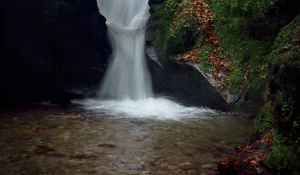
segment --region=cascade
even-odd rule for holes
[[[111,61],[109,65],[100,89],[98,94],[101,98],[114,99],[131,99],[135,100],[148,98],[152,96],[152,87],[150,75],[145,60],[145,34],[146,24],[150,15],[149,10],[148,0],[97,0],[98,7],[100,12],[106,19],[106,24],[108,29],[108,33],[113,52],[111,57]]]
[[[152,91],[152,85],[149,72],[146,64],[145,55],[145,32],[146,24],[150,15],[149,10],[148,0],[97,0],[100,13],[105,17],[109,36],[113,51],[110,63],[98,94],[100,98],[74,101],[72,102],[83,105],[86,109],[105,114],[109,116],[122,117],[143,118],[168,119],[176,120],[183,118],[188,118],[201,117],[205,118],[210,114],[214,115],[215,111],[206,108],[188,107],[182,105],[163,97],[154,97]]]

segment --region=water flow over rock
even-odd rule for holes
[[[108,68],[104,79],[102,83],[102,86],[98,93],[101,98],[116,99],[145,99],[152,96],[152,87],[149,72],[145,60],[144,49],[145,51],[145,32],[146,24],[150,15],[149,10],[148,0],[97,0],[100,13],[106,18],[106,22],[108,29],[109,38],[112,46],[113,52],[110,64]]]
[[[183,106],[165,98],[153,98],[152,85],[149,72],[146,65],[145,54],[145,36],[146,24],[150,15],[149,10],[148,0],[97,0],[100,13],[105,17],[109,36],[113,51],[112,58],[101,87],[98,93],[100,99],[74,100],[73,103],[83,105],[86,109],[91,110],[111,116],[121,117],[146,118],[178,120],[182,118],[187,118],[204,117],[210,114],[215,114],[215,111],[203,108],[189,107]]]

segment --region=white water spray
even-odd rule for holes
[[[165,98],[153,98],[150,76],[146,65],[144,52],[145,48],[145,29],[147,21],[150,15],[149,10],[148,0],[97,0],[98,5],[100,12],[106,19],[110,41],[113,49],[112,60],[109,66],[99,93],[100,99],[90,99],[74,102],[82,105],[87,109],[112,116],[123,117],[165,119],[170,119],[175,120],[183,118],[206,118],[208,114],[216,114],[213,110],[202,108],[190,107],[186,107]]]
[[[148,69],[146,65],[144,52],[145,48],[145,32],[146,24],[150,15],[149,10],[148,0],[97,0],[98,6],[101,14],[106,18],[106,22],[108,29],[109,38],[113,49],[112,60],[107,71],[99,93],[101,98],[116,99],[131,99],[135,100],[140,99],[145,99],[151,97],[152,95],[151,81]]]

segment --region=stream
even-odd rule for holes
[[[16,109],[4,110],[0,111],[0,174],[13,175],[47,175],[51,174],[68,175],[139,175],[170,175],[193,175],[218,174],[216,164],[235,146],[246,143],[252,127],[252,121],[242,117],[208,113],[206,117],[172,120],[168,119],[164,120],[145,118],[130,118],[109,116],[98,111],[87,110],[75,105],[64,108],[50,105],[27,107],[20,107]]]

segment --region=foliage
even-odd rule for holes
[[[227,85],[228,85],[232,92],[246,91],[250,91],[254,94],[262,93],[267,72],[266,62],[265,58],[269,51],[269,47],[273,37],[272,35],[278,28],[271,29],[260,23],[269,23],[273,20],[268,16],[269,12],[277,8],[280,0],[248,0],[244,1],[240,0],[209,0],[209,4],[215,15],[215,27],[220,44],[220,46],[224,51],[225,57],[230,59],[232,63]],[[263,35],[255,33],[259,30]]]
[[[187,0],[183,0],[182,3],[184,7],[187,7],[189,5],[189,1]]]
[[[196,43],[196,39],[198,34],[196,26],[197,26],[196,22],[192,15],[188,15],[190,16],[183,16],[178,19],[171,24],[170,29],[166,35],[165,45],[166,47],[166,52],[168,55],[172,55],[176,54],[183,53],[192,49]]]
[[[298,144],[298,146],[293,143],[292,145],[288,143],[288,142],[287,138],[283,137],[282,135],[274,133],[273,136],[272,146],[272,150],[270,154],[267,158],[267,163],[269,167],[279,174],[292,174],[297,172],[298,174],[300,171],[300,169],[298,165],[300,164],[300,160],[298,158],[300,155],[300,148]]]
[[[213,29],[213,14],[209,9],[205,0],[167,0],[153,9],[153,16],[150,24],[153,28],[154,39],[154,43],[157,47],[162,55],[166,57],[177,55],[181,61],[185,61],[192,62],[199,65],[199,67],[206,76],[206,78],[210,77],[212,81],[219,85],[217,88],[221,90],[224,86],[224,79],[225,73],[230,65],[223,57],[218,48],[218,43],[215,32]],[[167,4],[174,4],[175,2],[176,10],[171,10]]]
[[[300,172],[299,166],[300,162],[298,158],[300,157],[300,126],[299,128],[300,114],[299,108],[300,102],[300,96],[299,92],[300,84],[300,51],[300,15],[282,29],[278,36],[274,41],[271,53],[267,56],[267,60],[269,72],[269,88],[266,90],[268,95],[266,98],[266,103],[262,113],[258,119],[259,122],[256,128],[257,132],[264,130],[273,129],[273,144],[271,153],[267,160],[268,165],[276,172],[280,174],[290,174]]]
[[[270,131],[271,130],[273,125],[272,112],[272,107],[270,102],[267,102],[260,111],[257,118],[255,120],[255,129],[256,133],[260,135]]]
[[[299,66],[299,60],[300,50],[299,46],[300,36],[300,15],[299,15],[289,24],[284,27],[283,28],[274,42],[272,47],[272,51],[270,55],[269,56],[269,62],[271,66],[277,68],[281,66],[279,65],[286,64],[298,64]]]
[[[206,73],[208,73],[210,68],[211,68],[212,65],[211,64],[208,60],[209,53],[212,51],[213,47],[211,45],[207,44],[202,47],[198,56],[201,70]]]
[[[191,15],[185,15],[179,16],[175,19],[175,15],[181,11],[189,6],[188,0],[176,1],[178,0],[166,0],[160,5],[154,7],[154,11],[152,19],[153,23],[152,24],[154,29],[154,40],[158,43],[162,43],[164,53],[167,55],[173,55],[185,52],[193,48],[197,41],[198,31],[196,22],[195,18]]]
[[[165,0],[163,4],[155,6],[154,8],[154,12],[151,18],[152,18],[152,24],[155,29],[153,33],[154,40],[159,40],[163,41],[166,40],[166,34],[168,34],[170,27],[172,23],[172,20],[173,16],[176,12],[176,2],[172,0]]]
[[[300,84],[300,58],[300,16],[297,16],[291,23],[287,25],[283,28],[274,42],[271,53],[268,57],[268,60],[271,77],[270,88],[271,93],[273,94],[270,99],[275,111],[274,115],[275,119],[274,118],[275,125],[279,132],[285,136],[293,138],[300,138],[299,132],[300,132],[299,122],[300,120],[299,114],[300,112],[298,108],[300,103],[300,96],[299,92]]]
[[[268,134],[261,137],[257,140],[247,145],[235,147],[232,152],[232,156],[226,157],[218,164],[218,168],[219,172],[223,175],[244,175],[269,174],[261,170],[264,169],[264,162],[266,158],[267,153],[263,150],[270,147],[272,142],[272,136]]]
[[[227,79],[227,86],[231,87],[231,91],[235,93],[239,93],[240,89],[242,89],[243,83],[242,85],[243,77],[243,69],[238,61],[232,63],[229,72],[229,79]]]
[[[266,16],[270,9],[275,8],[276,6],[279,2],[279,0],[210,0],[211,4],[216,4],[215,8],[216,7],[219,11],[225,10],[223,9],[226,8],[227,8],[229,13],[237,15],[237,14],[241,15],[245,15],[258,18]],[[222,8],[220,7],[222,6],[225,8]],[[218,14],[220,13],[215,13]]]

